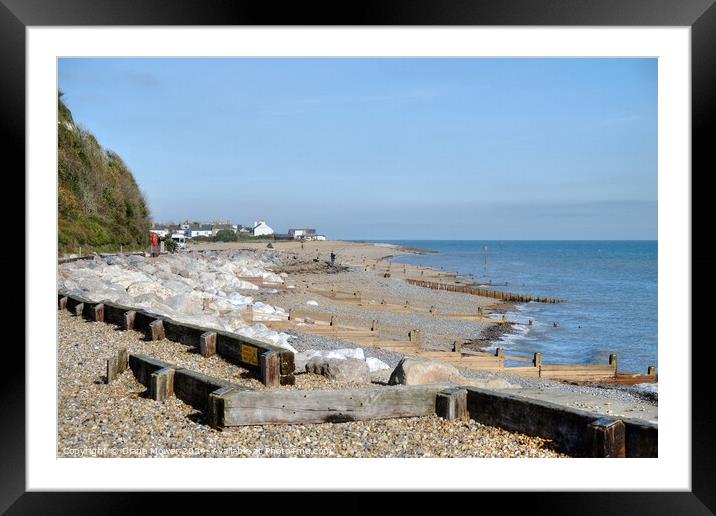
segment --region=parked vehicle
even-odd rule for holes
[[[171,236],[171,239],[176,242],[177,242],[178,248],[179,249],[186,249],[187,245],[186,246],[186,241],[187,239],[185,235],[180,233],[176,233]]]

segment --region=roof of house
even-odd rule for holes
[[[192,224],[189,229],[192,231],[211,231],[212,229],[212,225],[210,224]]]

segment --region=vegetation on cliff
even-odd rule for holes
[[[58,100],[58,233],[60,254],[77,253],[81,245],[83,252],[117,252],[121,245],[125,251],[144,248],[148,242],[148,232],[150,225],[150,214],[147,203],[132,174],[119,155],[109,150],[103,149],[91,133],[77,126],[70,111],[62,100],[60,92]]]

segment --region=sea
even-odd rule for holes
[[[555,305],[533,302],[516,305],[515,310],[507,313],[507,319],[525,323],[532,319],[533,325],[515,325],[513,333],[505,335],[491,347],[502,347],[510,354],[531,357],[535,351],[543,354],[543,364],[575,363],[579,364],[608,363],[609,353],[617,353],[620,371],[646,373],[648,365],[658,367],[657,281],[658,241],[496,241],[384,240],[383,243],[425,249],[433,252],[425,254],[402,255],[391,258],[391,262],[427,266],[468,275],[467,279],[499,285],[490,288],[528,295],[559,298],[564,301]]]

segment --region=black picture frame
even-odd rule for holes
[[[488,1],[366,0],[350,4],[335,2],[288,3],[279,7],[269,2],[186,0],[144,0],[138,3],[118,0],[0,0],[0,88],[4,157],[11,156],[18,170],[25,167],[25,64],[26,26],[190,25],[425,25],[468,26],[472,25],[619,26],[691,26],[692,63],[692,195],[708,195],[706,188],[693,188],[695,181],[716,169],[709,136],[714,132],[716,84],[716,0],[492,0]],[[704,346],[692,346],[692,490],[688,492],[654,492],[509,494],[510,508],[557,514],[712,514],[716,509],[716,480],[714,473],[715,410],[711,399],[707,340]],[[146,497],[128,493],[73,493],[25,492],[25,350],[5,343],[4,359],[14,367],[5,367],[0,378],[3,423],[0,427],[0,510],[12,514],[127,514],[147,507]],[[715,264],[712,258],[697,258],[692,249],[692,273],[699,281],[700,289],[707,292],[712,282],[707,266]],[[711,221],[707,213],[698,213],[696,197],[692,197],[693,237],[700,235],[695,226]],[[185,503],[185,495],[161,495],[162,513]],[[708,320],[708,305],[692,301],[692,321]],[[366,507],[356,492],[345,498],[345,506]],[[302,505],[302,495],[295,494],[294,507]],[[490,503],[481,496],[480,506]]]

